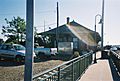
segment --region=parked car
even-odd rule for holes
[[[116,51],[118,50],[117,47],[113,47],[109,50]]]
[[[114,47],[116,47],[119,51],[120,49],[120,45],[114,45]]]
[[[36,57],[45,57],[43,56],[49,57],[53,56],[59,53],[57,53],[57,48],[45,48],[37,47],[39,48],[35,48],[34,51],[36,55]]]
[[[112,45],[106,45],[105,47],[104,45],[104,50],[110,50],[112,47]]]
[[[17,44],[3,44],[0,48],[0,58],[5,58],[9,59],[7,58],[13,59],[17,62],[23,62],[25,58],[25,47],[21,45]],[[33,56],[36,57],[35,53],[33,53]]]

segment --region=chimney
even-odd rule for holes
[[[67,24],[69,24],[69,22],[70,18],[68,16],[67,18]]]

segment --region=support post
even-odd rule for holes
[[[27,4],[26,8],[27,7],[26,11],[27,9],[26,14],[26,48],[25,63],[25,70],[24,73],[25,71],[24,76],[24,81],[32,81],[32,69],[33,57],[33,53],[34,47],[33,49],[34,45],[34,37],[33,28],[34,14],[34,0],[27,0],[26,4]]]

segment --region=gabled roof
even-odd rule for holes
[[[81,40],[88,45],[96,45],[96,42],[94,36],[95,38],[95,33],[96,33],[98,37],[98,33],[91,30],[79,24],[74,21],[70,22],[72,23],[67,24],[67,26],[72,33]]]
[[[72,33],[79,39],[88,45],[92,45],[92,46],[97,44],[95,40],[95,32],[97,36],[97,39],[99,37],[100,39],[100,35],[98,33],[91,30],[81,25],[74,21],[70,22],[69,24],[65,24],[58,27],[58,29],[56,28],[55,28],[51,30],[41,33],[42,34],[55,34],[56,33],[56,29],[58,30],[58,33],[63,33],[61,34],[66,33]]]
[[[55,28],[45,32],[44,32],[38,34],[56,34],[56,30],[57,29],[58,31],[57,32],[60,33],[70,33],[70,31],[67,26],[66,24],[59,26],[58,28]]]

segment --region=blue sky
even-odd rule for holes
[[[90,29],[94,30],[95,19],[95,15],[100,14],[101,14],[102,0],[39,0],[35,0],[35,16],[34,26],[36,26],[38,30],[38,32],[42,32],[44,27],[43,28],[44,24],[47,31],[48,30],[50,26],[52,28],[56,27],[56,3],[57,1],[59,2],[60,18],[60,25],[65,24],[66,22],[66,17],[70,17],[71,22],[73,20],[74,20],[82,25],[89,28]],[[120,36],[119,38],[120,31],[119,33],[120,19],[120,0],[105,0],[105,14],[104,31],[104,44],[120,44]],[[1,31],[2,25],[6,25],[4,19],[7,18],[10,20],[15,16],[15,17],[19,16],[25,19],[26,7],[26,0],[0,0],[0,29]],[[101,35],[100,30],[101,25],[97,24],[97,33],[98,31]],[[100,18],[98,16],[97,21],[98,23]]]

